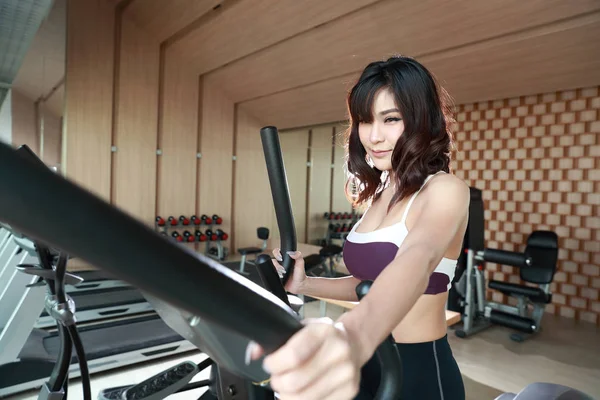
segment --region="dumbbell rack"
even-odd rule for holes
[[[229,249],[223,246],[222,242],[228,239],[228,234],[219,229],[215,230],[215,226],[221,225],[223,221],[217,214],[212,217],[206,215],[188,217],[181,215],[178,220],[171,216],[166,220],[159,216],[155,220],[155,230],[165,236],[170,237],[179,243],[185,244],[194,243],[206,243],[204,254],[219,261],[223,261],[228,255]],[[183,236],[179,234],[177,229],[186,228],[191,229],[184,231]],[[210,227],[203,232],[200,230],[200,226]],[[211,247],[212,242],[216,242],[216,247]],[[195,229],[194,233],[189,231]]]
[[[327,229],[325,241],[326,244],[331,244],[331,239],[339,239],[344,241],[356,223],[362,216],[362,214],[359,214],[354,211],[350,213],[346,212],[339,212],[337,213],[333,212],[324,214],[324,219],[331,221]],[[340,223],[333,224],[332,221],[345,221],[341,226]]]

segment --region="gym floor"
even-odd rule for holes
[[[568,318],[545,315],[543,322],[544,330],[538,336],[523,343],[512,342],[509,338],[509,330],[501,327],[493,327],[467,339],[460,339],[454,336],[453,330],[449,330],[449,339],[456,358],[462,371],[468,400],[493,400],[500,394],[508,391],[517,392],[528,384],[534,382],[550,382],[563,384],[573,387],[600,399],[600,329],[588,323],[575,322]],[[99,374],[92,376],[92,394],[95,399],[99,391],[105,388],[138,382],[162,370],[183,360],[201,361],[207,356],[197,351],[185,355]],[[196,399],[207,389],[196,390],[172,396],[173,400]],[[319,317],[319,302],[310,302],[305,305],[305,317]],[[70,385],[70,398],[81,398],[81,382],[77,380]],[[343,308],[328,304],[327,315],[334,319],[341,315]],[[37,392],[29,392],[9,397],[10,400],[25,399],[37,400]],[[209,378],[206,372],[196,377],[194,381]]]

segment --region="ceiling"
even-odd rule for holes
[[[600,1],[596,0],[452,0],[224,0],[215,10],[216,1],[192,2],[188,0],[165,2],[158,0],[133,0],[128,10],[149,32],[160,31],[160,39],[184,56],[197,72],[221,87],[228,97],[263,123],[276,125],[282,129],[338,121],[346,118],[345,95],[353,81],[368,62],[400,53],[416,57],[430,69],[451,94],[457,104],[554,91],[600,84]]]
[[[431,70],[459,104],[596,85],[600,82],[600,0],[452,0],[171,0],[106,0],[125,7],[124,17],[131,19],[164,46],[173,48],[175,54],[180,54],[198,73],[219,86],[229,98],[264,124],[273,124],[282,129],[338,121],[346,118],[345,94],[367,62],[398,54],[414,56]],[[43,27],[50,34],[38,35],[31,49],[38,61],[30,61],[31,71],[24,70],[18,87],[35,95],[46,92],[61,79],[64,69],[64,28],[64,0],[60,0]],[[42,60],[48,67],[42,76],[35,72]],[[42,89],[30,90],[29,85]],[[39,81],[30,80],[34,74]]]
[[[66,34],[66,0],[53,0],[53,5],[48,15],[39,28],[24,58],[13,84],[13,88],[33,101],[45,99],[46,108],[58,116],[63,115],[65,60]]]

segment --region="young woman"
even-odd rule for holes
[[[344,246],[344,261],[351,275],[338,279],[306,277],[302,256],[298,253],[289,255],[296,260],[295,272],[285,288],[291,293],[353,301],[357,300],[355,288],[363,280],[374,280],[370,293],[357,306],[334,322],[328,319],[307,320],[306,325],[279,350],[265,358],[264,367],[271,375],[271,385],[283,400],[301,399],[332,400],[372,398],[379,384],[379,365],[374,353],[380,343],[392,333],[403,362],[402,399],[428,399],[463,400],[465,396],[461,374],[448,343],[445,310],[447,295],[454,273],[468,219],[469,187],[450,172],[451,134],[451,110],[447,95],[426,68],[414,59],[400,56],[367,65],[347,98],[351,125],[346,134],[348,182],[346,191],[352,198],[355,206],[368,206],[366,211],[350,232]],[[257,358],[263,351],[256,344],[249,349],[249,357]],[[283,260],[277,248],[273,253],[278,261]]]

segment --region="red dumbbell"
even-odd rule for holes
[[[228,239],[228,234],[221,230],[222,229],[217,229],[216,233],[218,240],[223,240],[223,241]]]
[[[205,242],[207,239],[206,235],[199,230],[196,230],[195,234],[196,238],[199,242]]]
[[[179,242],[183,242],[183,238],[179,233],[175,231],[174,233],[173,231],[171,235],[174,239],[175,237],[175,240]]]
[[[215,214],[215,215],[212,216],[212,220],[214,223],[219,225],[222,224],[223,221],[222,218]]]
[[[155,222],[156,220],[157,225],[159,226],[163,226],[165,225],[165,221],[162,217],[158,216],[157,215]]]

